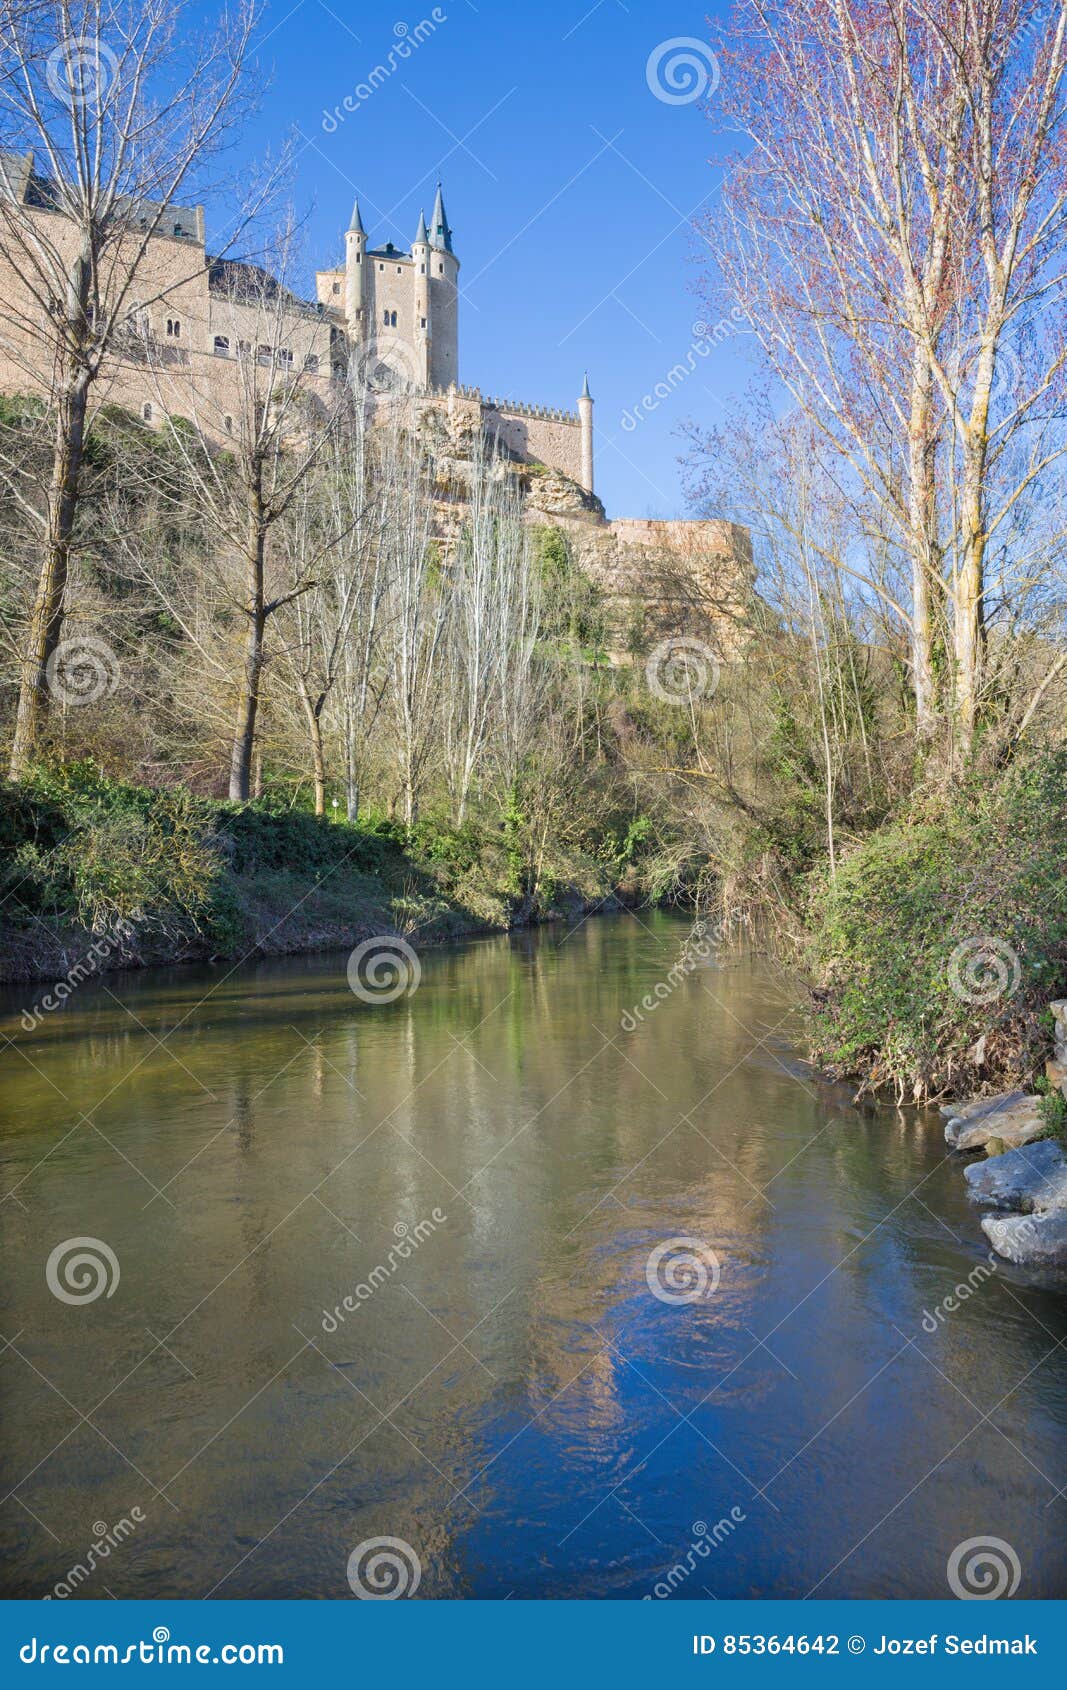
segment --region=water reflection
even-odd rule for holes
[[[624,1017],[667,977],[687,931],[678,921],[641,916],[484,943],[427,957],[418,993],[387,1008],[364,1006],[347,990],[343,957],[110,979],[26,1036],[8,1004],[2,1148],[8,1205],[4,1375],[7,1406],[3,1530],[7,1592],[41,1596],[85,1553],[95,1527],[143,1510],[146,1522],[77,1587],[77,1595],[346,1596],[349,1552],[377,1534],[406,1539],[423,1564],[419,1596],[645,1596],[692,1542],[694,1524],[741,1513],[736,1527],[673,1596],[945,1595],[945,1560],[959,1540],[988,1532],[1015,1544],[1024,1568],[1020,1595],[1061,1594],[1054,1535],[1063,1475],[1063,1309],[1001,1270],[932,1335],[921,1317],[984,1257],[984,1241],[933,1120],[849,1104],[847,1092],[817,1082],[789,1049],[794,1013],[788,985],[757,959],[695,969],[623,1033]],[[49,1295],[42,1266],[55,1241],[82,1235],[106,1240],[122,1264],[116,1296],[73,1308]],[[704,1239],[722,1264],[715,1295],[677,1307],[652,1297],[644,1274],[651,1249],[672,1237]]]

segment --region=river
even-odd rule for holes
[[[988,1260],[986,1244],[935,1115],[853,1105],[796,1058],[797,992],[767,961],[747,956],[678,969],[689,926],[667,915],[610,917],[423,954],[418,989],[385,1006],[352,995],[342,956],[116,975],[87,982],[28,1032],[19,1019],[46,987],[5,995],[1,1124],[5,1200],[3,1565],[7,1595],[345,1598],[390,1580],[420,1597],[943,1597],[967,1541],[998,1539],[1020,1596],[1063,1596],[1064,1301]]]

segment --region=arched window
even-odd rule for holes
[[[339,295],[341,290],[341,284],[336,280],[332,285],[332,293],[335,295]]]
[[[232,435],[233,431],[233,419],[232,415],[226,415],[224,418],[224,426],[226,433]]]
[[[153,419],[153,407],[151,403],[145,403],[142,408],[142,419],[146,422],[151,423]]]
[[[166,324],[166,333],[168,338],[173,339],[180,339],[181,335],[181,324],[180,319],[173,317],[168,317]]]
[[[320,363],[318,355],[313,353],[308,353],[304,359],[304,368],[307,373],[315,375],[319,374]]]

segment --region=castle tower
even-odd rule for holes
[[[348,336],[351,344],[359,346],[366,338],[365,282],[366,264],[366,235],[363,227],[357,198],[354,204],[349,227],[345,239],[345,313]]]
[[[415,354],[415,379],[421,385],[427,387],[434,385],[432,378],[433,323],[431,311],[431,271],[433,256],[424,214],[420,212],[419,224],[412,250],[413,276],[413,322],[412,337]]]
[[[453,251],[452,233],[444,207],[442,187],[438,182],[429,233],[429,296],[430,314],[428,318],[433,330],[430,346],[430,386],[445,390],[459,380],[458,357],[458,276],[459,262]]]
[[[593,445],[593,400],[589,389],[588,376],[586,372],[578,402],[578,408],[581,432],[581,484],[588,493],[592,494],[594,490]]]

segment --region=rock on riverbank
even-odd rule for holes
[[[946,1142],[960,1152],[985,1150],[987,1159],[964,1170],[971,1198],[1000,1212],[984,1215],[980,1224],[995,1252],[1018,1265],[1045,1270],[1067,1271],[1067,1158],[1060,1144],[1047,1136],[1048,1124],[1040,1096],[1014,1090],[991,1098],[944,1106]],[[1049,1085],[1067,1094],[1067,999],[1049,1005],[1054,1024],[1054,1053],[1045,1066]]]

